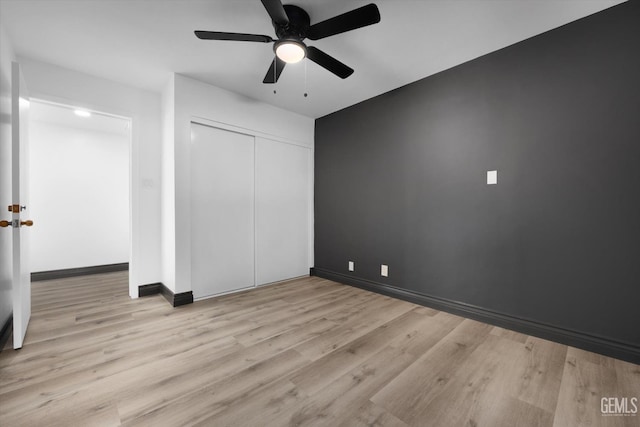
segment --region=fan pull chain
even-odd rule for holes
[[[304,97],[306,97],[308,96],[307,89],[307,60],[305,60],[304,63]]]
[[[274,68],[273,66],[274,72],[274,87],[277,82],[276,78],[277,74],[277,58],[274,58]],[[273,93],[276,94],[276,90],[274,89]]]

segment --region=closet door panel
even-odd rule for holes
[[[191,250],[192,288],[195,299],[255,286],[254,264],[255,260],[254,245],[255,232],[254,201],[254,137],[203,125],[192,123],[191,172]]]
[[[309,244],[310,174],[310,149],[299,146],[256,137],[256,222],[257,284],[259,285],[309,274],[308,256]]]

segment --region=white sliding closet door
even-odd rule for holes
[[[192,123],[191,172],[191,254],[192,288],[195,299],[255,286],[254,255],[255,223],[254,190],[254,137],[203,125]]]
[[[256,281],[259,285],[309,274],[309,224],[311,197],[310,176],[311,149],[303,147],[262,138],[256,138],[256,238],[257,268]]]

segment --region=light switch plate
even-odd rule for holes
[[[388,277],[388,265],[383,265],[385,264],[381,265],[381,276],[386,277]]]
[[[497,170],[493,170],[491,171],[487,171],[487,184],[489,185],[493,185],[497,184]]]
[[[354,270],[354,263],[353,261],[349,261],[348,264],[348,271],[349,271],[353,272]]]

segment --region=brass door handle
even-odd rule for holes
[[[0,227],[4,228],[5,227],[17,227],[17,219],[14,223],[14,221],[1,220],[3,221],[0,221]],[[25,221],[20,221],[20,226],[26,226],[31,227],[35,223],[31,220],[27,220]]]

